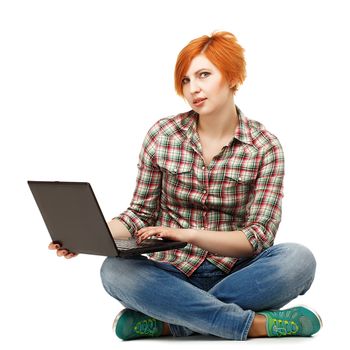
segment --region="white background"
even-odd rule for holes
[[[347,334],[348,302],[348,239],[349,197],[347,164],[349,160],[348,147],[349,108],[347,104],[349,89],[349,25],[346,1],[246,1],[223,0],[209,1],[101,1],[22,1],[0,1],[0,141],[1,163],[0,202],[1,208],[0,343],[11,349],[26,347],[105,349],[126,348],[135,345],[163,350],[163,346],[247,348],[296,347],[303,349],[343,343]],[[104,257],[82,255],[68,262],[47,250],[49,236],[27,185],[26,180],[51,180],[90,181],[107,220],[127,209],[134,189],[139,150],[145,133],[158,119],[190,109],[173,91],[173,71],[177,54],[190,40],[215,30],[226,30],[234,33],[246,51],[247,79],[237,94],[235,102],[249,118],[258,120],[279,137],[284,148],[286,160],[285,194],[282,220],[276,242],[295,241],[312,248],[318,262],[316,279],[310,291],[292,304],[306,304],[318,310],[324,321],[324,329],[312,339],[262,339],[234,343],[213,338],[163,339],[122,342],[112,334],[110,326],[121,305],[104,292],[100,282],[99,269]]]

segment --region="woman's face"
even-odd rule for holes
[[[204,54],[200,54],[193,59],[187,72],[182,81],[183,93],[185,98],[193,110],[201,115],[219,112],[229,104],[233,104],[233,92],[230,88],[228,83],[218,69]]]

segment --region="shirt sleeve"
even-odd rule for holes
[[[148,132],[143,142],[139,156],[138,171],[136,181],[136,185],[130,205],[126,210],[116,217],[116,218],[124,224],[131,234],[134,237],[138,230],[146,226],[152,226],[156,222],[159,210],[159,202],[161,191],[162,177],[162,173],[159,167],[156,163],[157,136],[159,136],[160,126],[158,121]]]
[[[281,220],[283,191],[284,165],[284,156],[282,148],[277,138],[273,143],[273,145],[265,155],[262,162],[255,185],[252,203],[249,209],[247,224],[242,230],[253,247],[256,254],[272,246]]]

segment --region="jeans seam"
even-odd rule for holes
[[[249,331],[253,322],[253,321],[255,317],[255,312],[251,311],[249,317],[248,317],[246,322],[243,328],[243,330],[242,335],[240,340],[247,340]]]

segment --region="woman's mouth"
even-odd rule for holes
[[[193,105],[197,107],[199,107],[203,105],[205,100],[208,98],[198,98],[193,100]]]

